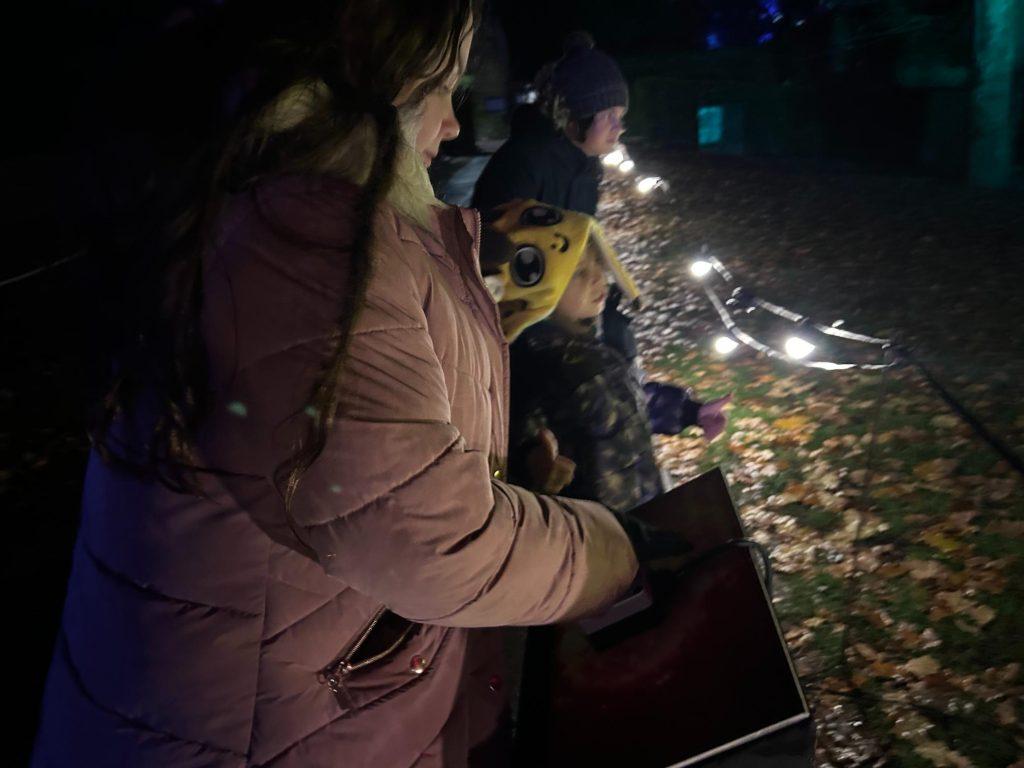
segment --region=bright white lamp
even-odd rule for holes
[[[624,153],[620,150],[616,149],[604,156],[602,161],[604,165],[611,167],[618,166],[626,160]]]
[[[713,270],[713,266],[709,261],[703,260],[696,260],[691,263],[690,268],[691,274],[699,279],[706,277]]]
[[[642,194],[649,194],[652,190],[661,185],[662,179],[657,176],[650,176],[640,179],[637,183],[637,189]]]
[[[787,355],[792,358],[798,360],[808,357],[815,349],[815,345],[798,336],[790,336],[785,343],[785,350]]]
[[[714,350],[719,354],[723,356],[727,356],[737,349],[739,345],[737,341],[730,336],[720,335],[714,341]]]

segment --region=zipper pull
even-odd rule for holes
[[[351,673],[352,669],[351,665],[345,661],[340,661],[334,665],[325,669],[318,674],[318,678],[321,684],[325,684],[336,694],[345,692],[344,681],[347,676]]]

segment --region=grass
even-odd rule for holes
[[[1002,702],[1019,695],[1024,676],[1010,665],[1024,659],[1024,531],[1012,524],[1024,519],[1024,486],[999,457],[958,419],[915,372],[904,368],[878,373],[810,371],[742,352],[725,363],[710,354],[707,340],[718,331],[713,312],[669,312],[682,337],[661,345],[656,327],[644,352],[652,376],[695,387],[705,398],[734,392],[727,435],[703,450],[694,435],[660,440],[660,456],[681,481],[715,465],[722,465],[750,532],[773,547],[777,569],[776,610],[794,639],[811,632],[795,653],[819,719],[819,760],[833,766],[888,765],[915,768],[946,765],[1003,768],[1024,757],[1024,712],[1017,704],[1015,722]],[[858,178],[844,178],[838,192],[826,178],[778,178],[758,168],[717,167],[713,161],[652,155],[666,179],[678,174],[682,192],[658,205],[634,208],[627,189],[611,187],[615,214],[605,217],[610,236],[624,247],[640,238],[672,235],[671,243],[707,242],[739,257],[729,267],[752,278],[773,300],[822,318],[841,311],[867,330],[895,326],[929,361],[936,374],[1012,446],[1024,447],[1024,345],[1016,336],[996,353],[991,340],[1024,323],[1024,303],[1016,299],[1024,274],[1009,276],[1006,265],[1024,272],[1024,238],[986,241],[986,232],[1009,230],[1024,204],[944,189],[935,193],[935,210],[916,206],[928,194],[908,180],[864,180],[874,197],[859,196]],[[678,256],[653,249],[649,262],[634,268],[657,313],[661,300],[703,306]],[[933,726],[925,733],[899,734],[896,718],[924,716]],[[798,261],[776,244],[780,228],[791,243],[807,242]],[[730,188],[734,209],[724,214],[708,190]],[[870,227],[841,219],[850,208],[873,210]],[[823,715],[839,702],[861,726]],[[914,665],[922,657],[936,661],[935,674]],[[914,257],[896,265],[892,254],[912,252]],[[880,654],[876,665],[853,649]],[[790,212],[785,216],[758,214],[773,207]],[[832,233],[824,244],[816,239],[825,228]],[[684,210],[684,224],[669,224]]]

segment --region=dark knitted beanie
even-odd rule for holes
[[[606,109],[614,107],[628,107],[629,96],[626,82],[620,69],[610,56],[594,48],[593,38],[585,32],[574,32],[566,38],[564,56],[555,63],[550,73],[550,87],[555,94],[561,97],[574,119],[584,119]]]

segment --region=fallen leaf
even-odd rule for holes
[[[920,463],[914,467],[913,474],[917,477],[923,480],[930,481],[945,479],[951,476],[959,463],[954,459],[949,459],[939,458]]]
[[[984,626],[992,621],[996,615],[996,611],[987,605],[979,605],[968,610],[968,615],[980,626]]]
[[[946,520],[947,526],[955,530],[970,531],[976,530],[976,526],[970,525],[970,521],[978,514],[976,510],[971,509],[948,514]]]
[[[895,677],[899,671],[899,667],[892,663],[877,659],[869,665],[868,670],[876,677],[888,678]]]
[[[933,532],[923,535],[921,539],[931,547],[948,554],[958,549],[962,546],[958,541],[938,532]]]
[[[909,660],[902,665],[902,669],[917,677],[921,678],[938,672],[941,668],[939,662],[932,657],[926,655]]]
[[[927,741],[914,746],[914,751],[940,768],[973,768],[973,764],[969,759],[950,749],[943,743],[935,741]]]
[[[908,574],[913,578],[917,580],[923,580],[936,579],[949,574],[949,569],[937,561],[931,560],[908,559],[904,563]]]
[[[864,643],[856,643],[851,646],[854,651],[869,661],[877,659],[879,655],[872,647]]]
[[[941,414],[931,418],[930,423],[937,428],[950,429],[956,428],[960,424],[960,420],[955,416],[948,414]]]
[[[900,498],[914,493],[917,489],[916,485],[909,484],[898,483],[883,487],[871,489],[870,493],[871,497],[884,499],[889,498]]]
[[[996,708],[996,716],[1000,724],[1004,726],[1012,725],[1017,722],[1017,714],[1015,702],[1010,698],[999,703]]]
[[[933,607],[930,618],[934,621],[953,615],[967,616],[981,626],[988,624],[995,618],[996,612],[990,607],[975,603],[959,593],[947,591],[943,591],[936,594],[937,606]]]
[[[810,422],[807,417],[796,415],[786,417],[774,420],[773,425],[778,429],[786,431],[800,431],[806,429]]]
[[[1013,662],[1000,669],[996,670],[996,679],[1004,683],[1011,683],[1015,681],[1019,675],[1021,668],[1021,663],[1017,662]]]

